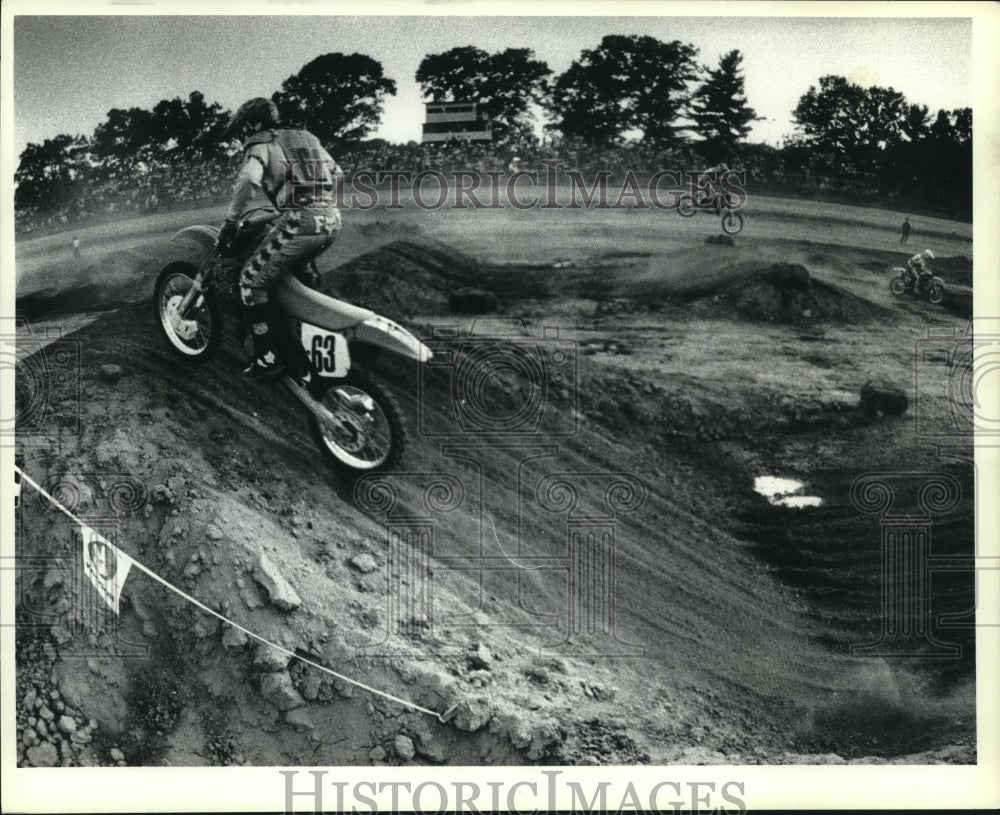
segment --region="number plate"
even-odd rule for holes
[[[302,342],[303,346],[309,356],[313,369],[322,377],[340,378],[346,376],[350,368],[350,359],[346,339],[343,335],[325,330],[303,322],[301,328]]]

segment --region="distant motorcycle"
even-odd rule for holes
[[[909,290],[914,296],[927,299],[930,303],[939,304],[943,301],[945,294],[945,288],[942,278],[933,275],[928,282],[921,286],[917,275],[908,267],[897,267],[892,270],[894,275],[890,282],[890,291],[895,295],[900,296]]]
[[[743,217],[735,207],[735,200],[729,195],[723,196],[721,203],[716,203],[716,200],[700,196],[697,201],[690,193],[685,193],[678,199],[678,211],[682,217],[691,217],[697,212],[708,214],[722,214],[721,226],[724,232],[730,235],[738,234],[742,230],[744,223]]]
[[[313,432],[321,451],[337,465],[358,472],[390,469],[399,465],[406,441],[405,427],[396,401],[375,377],[358,369],[354,357],[372,359],[382,348],[425,363],[432,356],[431,350],[403,327],[367,309],[354,306],[309,288],[294,275],[286,275],[272,294],[277,319],[274,328],[276,345],[287,362],[296,362],[312,374],[308,385],[287,374],[281,378],[310,413]],[[188,226],[173,237],[192,239],[208,251],[198,266],[181,259],[170,263],[159,274],[154,291],[155,319],[171,352],[190,362],[199,363],[211,358],[223,338],[223,308],[238,314],[236,282],[241,267],[280,213],[263,207],[246,213],[236,237],[223,256],[215,247],[218,230],[211,226]],[[242,325],[241,337],[249,343],[248,331]],[[315,276],[315,264],[308,265]]]

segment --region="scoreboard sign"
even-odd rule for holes
[[[426,102],[426,118],[423,124],[422,143],[446,142],[455,139],[474,141],[491,141],[492,137],[491,121],[477,110],[477,104],[473,102]]]

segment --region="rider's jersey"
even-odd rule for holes
[[[302,130],[277,130],[255,133],[244,142],[244,163],[237,178],[226,217],[229,222],[238,220],[256,191],[261,189],[274,206],[282,210],[298,209],[305,206],[335,209],[335,194],[336,176],[342,172],[314,135]]]
[[[334,200],[334,174],[337,164],[314,135],[304,130],[282,130],[263,131],[250,136],[244,144],[246,161],[257,160],[264,168],[262,183],[264,192],[274,205],[280,209],[315,204],[332,204]]]
[[[930,274],[931,272],[930,268],[922,253],[918,253],[909,259],[908,266],[916,272],[924,274]]]

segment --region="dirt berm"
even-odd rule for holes
[[[58,699],[88,727],[88,739],[64,740],[68,763],[318,765],[401,763],[770,763],[877,760],[947,748],[946,761],[974,761],[967,720],[969,657],[953,665],[943,692],[937,675],[881,659],[852,660],[847,646],[877,634],[878,536],[850,505],[843,449],[861,450],[874,466],[900,451],[879,441],[885,426],[859,416],[838,425],[828,405],[817,424],[787,422],[774,394],[762,392],[739,407],[744,427],[723,424],[723,409],[686,381],[643,380],[643,372],[610,368],[585,355],[534,380],[515,353],[499,379],[464,392],[455,376],[484,346],[469,341],[421,373],[409,365],[384,363],[380,370],[400,398],[412,434],[404,471],[376,483],[337,476],[314,448],[301,407],[280,385],[244,382],[233,342],[203,366],[193,367],[167,353],[145,300],[106,313],[71,336],[80,353],[79,403],[69,390],[25,453],[24,469],[141,563],[239,625],[347,676],[454,717],[446,725],[261,648],[137,571],[127,579],[120,618],[75,625],[85,605],[69,578],[75,546],[68,521],[29,496],[20,515],[19,556],[42,559],[38,571],[21,573],[20,687]],[[396,319],[444,319],[450,290],[503,278],[438,243],[393,243],[324,276],[327,287]],[[814,458],[827,503],[817,515],[770,507],[749,489],[749,455],[763,455],[789,434],[821,451]],[[720,303],[743,314],[784,316],[803,305],[838,320],[830,288],[791,270],[766,272],[718,293]],[[509,435],[500,424],[474,425],[478,414],[504,418],[541,393],[544,412],[533,432]],[[940,529],[934,544],[959,550],[969,531],[963,521]],[[694,432],[706,424],[726,430],[708,444]],[[967,602],[970,587],[957,580],[952,604]]]

